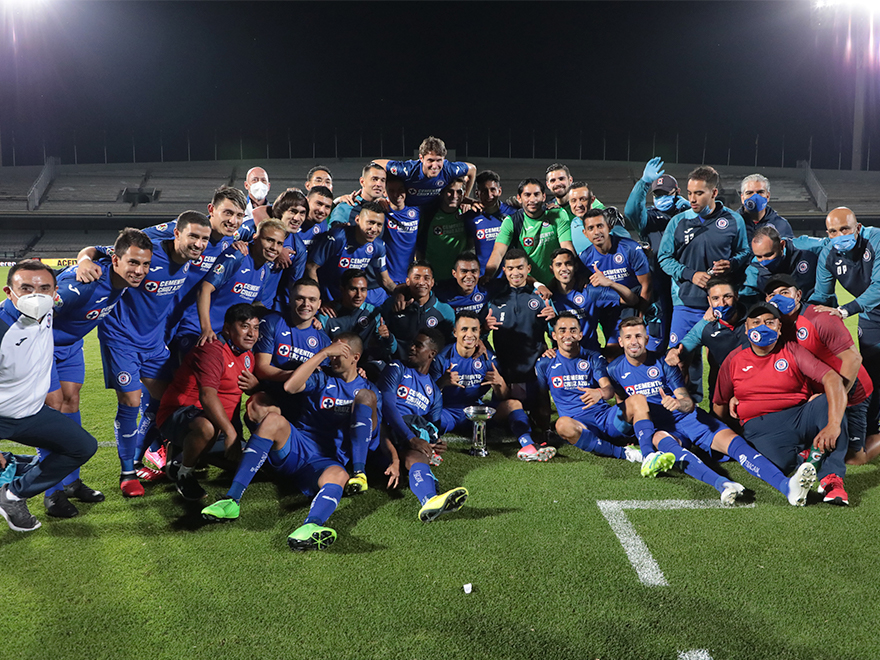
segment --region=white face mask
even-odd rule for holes
[[[256,182],[249,185],[249,195],[252,200],[261,201],[265,199],[269,191],[269,185],[261,182]]]
[[[36,320],[42,319],[48,312],[52,310],[54,303],[53,297],[45,294],[32,293],[18,297],[13,302],[15,306],[23,315]]]

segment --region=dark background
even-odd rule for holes
[[[812,153],[814,167],[850,166],[855,56],[846,57],[846,30],[867,34],[869,19],[840,10],[815,11],[811,2],[142,2],[22,0],[4,5],[0,57],[0,137],[4,164],[33,164],[43,163],[43,150],[68,162],[105,162],[122,161],[137,161],[267,157],[278,158],[409,154],[428,133],[443,137],[459,156],[495,156],[645,160],[655,151],[673,161],[677,142],[681,162],[754,163],[766,166],[792,165]],[[869,75],[869,107],[878,107],[877,51]],[[865,126],[874,146],[880,147],[880,124],[875,110]],[[880,168],[877,148],[872,169]]]

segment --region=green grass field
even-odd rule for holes
[[[641,478],[634,464],[591,456],[569,447],[548,464],[527,464],[515,460],[516,443],[498,438],[486,460],[467,456],[464,443],[453,444],[437,474],[443,487],[465,485],[472,495],[463,511],[426,526],[417,521],[418,503],[408,490],[387,494],[376,479],[368,493],[344,500],[330,521],[340,538],[326,553],[292,554],[285,538],[304,518],[309,501],[291,486],[279,486],[260,474],[243,499],[242,519],[226,525],[202,525],[197,507],[187,506],[168,483],[147,486],[147,497],[124,501],[117,487],[118,463],[111,442],[116,397],[103,389],[96,338],[90,335],[86,346],[88,370],[82,405],[84,426],[105,445],[82,471],[87,482],[108,494],[106,503],[79,506],[83,515],[71,520],[48,519],[40,497],[29,502],[44,527],[27,535],[0,529],[0,600],[4,608],[1,658],[340,658],[388,660],[662,658],[875,660],[880,654],[880,632],[872,614],[880,602],[871,569],[880,537],[880,472],[875,464],[849,470],[847,481],[851,508],[834,508],[815,495],[806,509],[791,508],[777,492],[728,462],[729,474],[754,491],[753,505],[733,508],[674,508],[685,503],[718,501],[715,490],[678,473],[651,480]],[[645,545],[634,549],[644,568],[655,561],[656,569],[643,584],[598,502]],[[213,497],[225,491],[231,476],[213,468],[204,484]],[[3,440],[0,449],[30,453]]]

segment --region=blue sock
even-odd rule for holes
[[[114,427],[114,431],[121,467],[123,473],[134,473],[134,461],[137,450],[138,434],[137,418],[139,410],[139,406],[128,406],[122,403],[118,403]]]
[[[652,421],[650,419],[637,421],[633,425],[638,444],[643,456],[646,457],[654,451],[653,440],[653,436],[655,432],[655,428]]]
[[[153,448],[153,444],[157,450],[161,443],[161,437],[155,423],[155,417],[160,402],[150,396],[148,392],[144,389],[142,393],[140,412],[141,413],[140,422],[138,429],[138,435],[136,455],[136,460],[141,458],[146,447]]]
[[[437,494],[436,483],[436,479],[431,470],[430,465],[423,463],[415,463],[409,470],[409,483],[411,491],[415,494],[419,501],[423,505]]]
[[[247,443],[242,455],[241,463],[236,471],[233,481],[227,493],[227,497],[239,501],[245,490],[267,458],[273,444],[272,440],[258,436],[252,435]]]
[[[305,524],[314,524],[323,525],[336,509],[343,492],[343,488],[337,484],[329,483],[323,486],[316,495],[312,502]]]
[[[752,447],[740,436],[736,436],[730,443],[727,453],[738,462],[747,471],[775,488],[787,496],[789,492],[788,479],[772,462]]]
[[[353,407],[353,412],[351,420],[350,434],[352,447],[352,462],[354,472],[365,472],[365,466],[370,440],[372,436],[372,420],[373,410],[368,405],[355,403]]]
[[[508,417],[509,428],[511,432],[518,440],[521,446],[524,447],[534,443],[531,434],[531,429],[527,415],[523,409],[516,409],[511,412]]]
[[[82,426],[81,419],[81,415],[80,411],[74,411],[76,412],[61,413],[66,417],[74,422],[79,426]]]
[[[584,428],[581,433],[576,446],[587,452],[593,453],[599,456],[611,457],[621,459],[625,459],[625,453],[624,448],[614,445],[606,441],[599,439],[593,432],[586,428]]]
[[[677,441],[667,435],[657,444],[660,451],[672,453],[676,457],[676,461],[684,472],[690,476],[714,487],[721,493],[724,488],[723,484],[728,480],[716,473],[707,466],[694,454],[680,446]]]

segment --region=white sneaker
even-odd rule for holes
[[[638,446],[636,445],[631,445],[624,447],[625,455],[625,460],[632,462],[641,464],[643,461],[643,456]]]
[[[816,472],[815,468],[811,463],[805,462],[798,468],[789,480],[789,493],[787,498],[790,504],[794,506],[805,506],[808,492],[809,492],[816,480]]]
[[[745,489],[740,483],[728,481],[724,483],[724,487],[720,497],[721,501],[724,506],[733,506],[738,498],[744,493]]]

